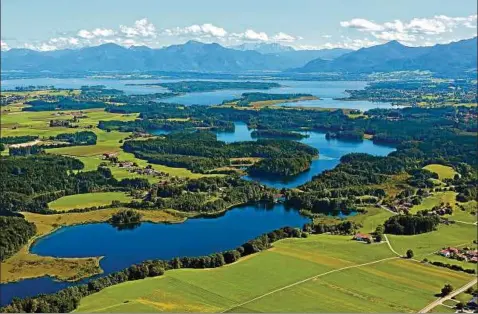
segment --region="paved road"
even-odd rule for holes
[[[448,300],[462,292],[466,291],[468,288],[473,286],[477,284],[478,279],[474,277],[474,279],[462,287],[454,291],[448,295],[444,297],[438,299],[431,303],[421,310],[420,309],[419,313],[426,313],[433,309],[435,307],[442,304],[444,301]]]

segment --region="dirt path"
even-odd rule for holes
[[[384,261],[395,259],[399,257],[390,257],[378,260],[357,265],[348,266],[338,269],[333,270],[310,277],[296,282],[280,288],[276,289],[254,298],[224,310],[220,313],[224,313],[235,309],[265,297],[298,285],[315,279],[332,273],[338,272],[349,269],[375,264]]]
[[[470,287],[471,287],[477,283],[477,278],[474,278],[474,279],[460,288],[454,291],[448,295],[444,297],[438,299],[431,303],[421,310],[420,309],[419,313],[426,313],[433,309],[435,307],[442,304],[444,301],[448,300],[457,295],[465,291]]]

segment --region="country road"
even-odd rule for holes
[[[431,303],[421,310],[420,309],[419,313],[426,313],[433,309],[435,307],[441,304],[445,301],[448,300],[462,292],[466,290],[470,287],[476,284],[478,279],[474,277],[474,279],[465,285],[446,296],[438,299]]]

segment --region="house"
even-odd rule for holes
[[[448,250],[444,249],[445,250],[441,250],[439,253],[440,255],[446,257],[450,257],[450,252]]]
[[[133,166],[133,162],[125,161],[126,162],[121,162],[119,163],[119,167],[128,168],[129,168]]]
[[[450,253],[458,254],[459,252],[459,250],[457,248],[449,247],[448,250]]]
[[[281,203],[286,201],[286,199],[284,195],[282,194],[275,194],[273,197],[274,202],[277,203]]]
[[[357,241],[365,241],[367,242],[372,240],[372,237],[368,234],[367,234],[358,233],[354,235],[353,239]]]
[[[103,156],[102,160],[103,159],[107,159],[107,160],[118,156],[118,153],[113,152],[109,152],[107,153],[103,153],[102,157]]]

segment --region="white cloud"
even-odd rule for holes
[[[286,42],[288,43],[296,41],[298,38],[295,37],[291,35],[287,34],[283,32],[280,32],[278,33],[272,37],[272,41],[277,42]]]
[[[341,21],[340,24],[343,27],[356,29],[360,31],[379,31],[383,30],[383,26],[380,25],[368,20],[360,18],[356,18],[349,21]]]
[[[376,22],[360,18],[356,18],[348,21],[343,21],[339,23],[343,27],[357,30],[361,32],[368,32],[377,39],[382,40],[398,40],[403,41],[409,44],[413,44],[424,35],[429,36],[434,36],[446,33],[451,33],[458,28],[476,28],[477,14],[464,17],[450,17],[443,15],[437,15],[431,18],[414,18],[408,21],[397,20],[386,22],[381,24]],[[433,41],[434,38],[429,39]]]
[[[227,36],[227,31],[223,28],[214,25],[209,23],[204,24],[200,25],[195,24],[190,26],[184,27],[178,27],[171,29],[166,29],[163,31],[165,35],[172,36],[177,36],[186,37],[190,36],[209,37],[217,37],[221,38]]]
[[[257,32],[251,29],[249,29],[242,33],[235,33],[231,34],[232,37],[238,39],[248,41],[267,41],[269,40],[269,36],[264,32]]]
[[[9,50],[9,47],[7,43],[2,40],[0,41],[1,45],[1,51],[4,51]]]
[[[135,21],[134,26],[130,27],[122,25],[120,25],[120,31],[127,37],[156,37],[156,27],[145,18],[139,20]]]

